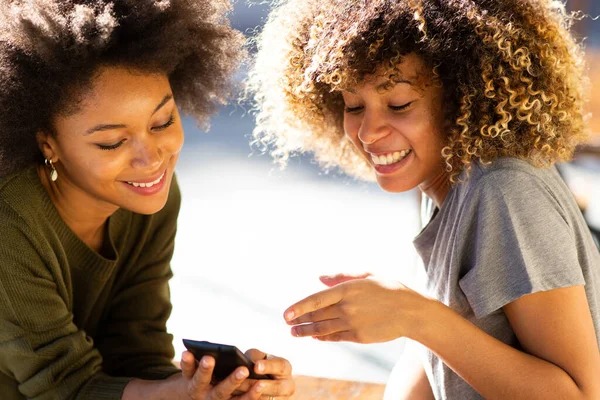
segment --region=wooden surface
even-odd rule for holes
[[[382,400],[385,388],[385,384],[380,384],[330,379],[307,376],[297,375],[293,377],[296,384],[296,393],[290,400],[345,400],[349,399],[372,400]],[[179,361],[174,360],[173,363],[177,368],[181,368]]]
[[[373,400],[381,400],[383,396],[385,385],[381,384],[368,383],[328,379],[304,376],[295,376],[296,388],[296,394],[291,398],[294,400],[345,400],[350,399]]]

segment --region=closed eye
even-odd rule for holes
[[[125,138],[117,143],[110,145],[105,145],[97,144],[97,147],[101,149],[102,150],[114,150],[121,146],[125,141]]]
[[[346,106],[344,110],[347,113],[357,113],[363,110],[364,108],[363,106],[351,107]]]
[[[175,117],[172,115],[167,123],[164,124],[156,127],[153,127],[152,130],[157,131],[161,131],[166,129],[172,125],[175,121]]]
[[[412,105],[413,103],[414,102],[410,102],[403,105],[397,106],[389,105],[388,108],[393,111],[402,111],[406,109]]]
[[[114,150],[120,147],[125,141],[125,139],[122,139],[122,140],[114,144],[108,145],[97,144],[97,147],[101,149],[102,150]],[[168,122],[164,124],[156,127],[153,127],[152,130],[157,131],[161,131],[166,129],[172,125],[175,121],[174,116],[171,116],[171,117]]]

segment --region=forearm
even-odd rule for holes
[[[430,349],[450,368],[462,378],[486,399],[543,399],[552,398],[585,399],[590,398],[563,369],[553,364],[509,346],[494,338],[472,324],[441,303],[431,301],[429,310],[421,314],[428,320],[415,324],[417,331],[411,334],[412,338]]]
[[[419,363],[414,365],[412,370],[405,376],[401,380],[397,389],[393,391],[395,396],[391,396],[391,389],[388,393],[386,389],[386,399],[407,400],[434,400],[434,397],[430,383],[423,368],[422,364]]]
[[[404,353],[398,363],[394,366],[387,384],[384,396],[384,400],[434,400],[432,389],[417,351],[416,347],[421,345],[412,341],[407,339]]]

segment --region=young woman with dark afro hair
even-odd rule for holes
[[[418,188],[425,198],[426,225],[413,242],[424,264],[427,282],[422,294],[400,283],[374,279],[368,275],[320,277],[329,288],[289,306],[284,315],[294,336],[310,336],[323,341],[381,342],[406,337],[410,353],[416,356],[388,382],[397,389],[395,399],[600,399],[600,254],[575,201],[553,164],[569,160],[585,135],[584,108],[588,83],[584,73],[583,50],[569,30],[576,16],[566,12],[564,2],[553,0],[291,0],[278,2],[257,41],[259,49],[249,82],[257,104],[256,142],[267,147],[282,165],[293,153],[311,152],[325,168],[338,167],[355,176],[374,178],[385,191],[402,192]],[[340,251],[378,253],[378,249],[361,247],[361,237],[379,234],[378,227],[391,222],[373,218],[370,231],[357,231],[353,242]],[[348,218],[370,218],[369,209],[363,209]],[[403,253],[388,262],[402,265]]]
[[[273,380],[248,380],[249,370],[242,366],[220,383],[210,384],[215,360],[208,356],[197,362],[189,351],[183,353],[180,371],[172,363],[175,351],[165,326],[171,310],[168,285],[180,200],[174,170],[184,139],[179,111],[192,116],[202,125],[231,92],[231,77],[242,57],[243,35],[231,29],[225,15],[231,6],[223,0],[10,0],[0,3],[0,398],[5,399],[231,399],[288,398],[294,389],[289,361],[249,349],[257,372],[275,375]]]

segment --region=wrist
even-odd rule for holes
[[[123,400],[152,399],[169,399],[175,394],[179,392],[177,388],[178,384],[178,379],[172,377],[166,379],[153,381],[148,380],[136,379],[132,380],[125,388],[122,398]]]
[[[432,331],[436,331],[441,332],[440,327],[445,325],[444,321],[447,317],[449,312],[453,312],[450,308],[437,300],[423,296],[417,307],[415,307],[412,317],[412,321],[409,325],[406,337],[412,340],[422,343],[430,336]]]

